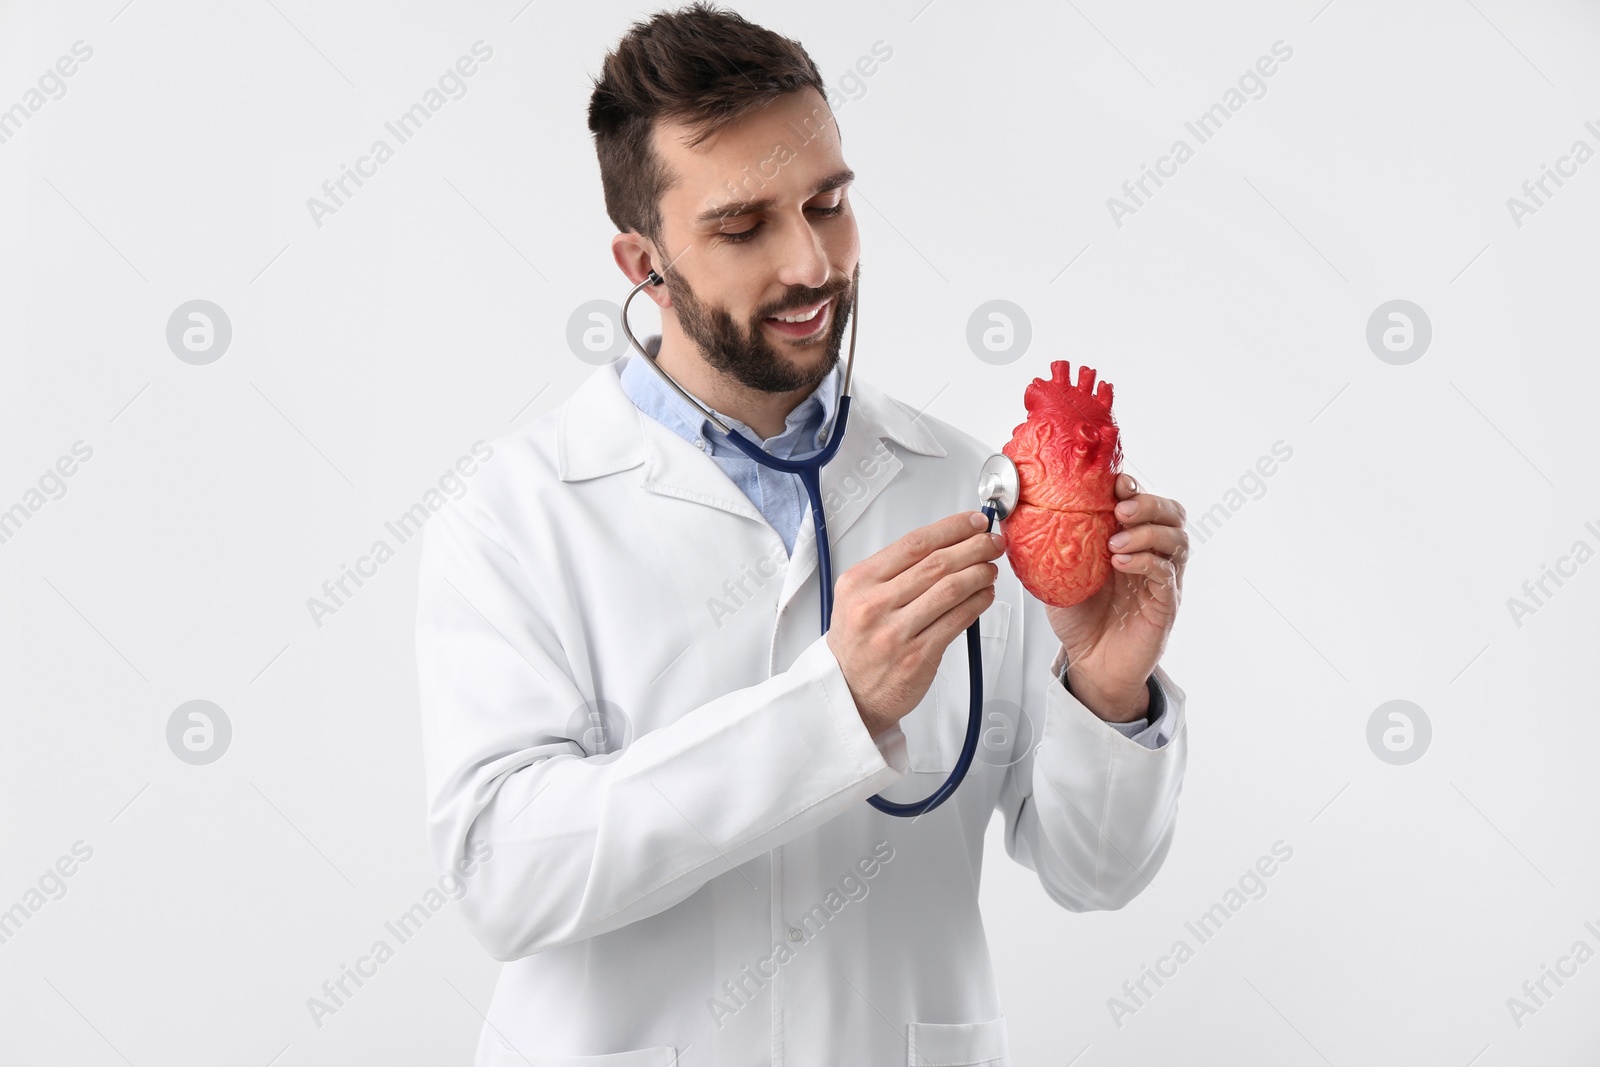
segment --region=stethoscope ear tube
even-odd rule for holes
[[[664,279],[651,268],[642,280],[633,287],[621,308],[620,325],[631,346],[662,381],[673,389],[687,402],[702,412],[722,434],[735,437],[734,431],[724,420],[681,387],[645,350],[631,329],[627,312],[632,300],[644,287],[664,284]],[[850,320],[850,343],[841,386],[841,400],[851,395],[853,367],[859,309],[859,268],[858,264]],[[836,440],[842,437],[842,433],[836,432],[842,428],[836,415],[834,426],[829,431],[830,437]],[[755,457],[760,462],[774,466],[765,459]],[[848,405],[840,404],[841,413]],[[760,450],[762,456],[768,455],[764,450]]]

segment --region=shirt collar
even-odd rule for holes
[[[726,446],[726,438],[710,419],[662,379],[658,373],[643,363],[644,357],[631,351],[619,375],[622,388],[639,409],[693,444],[702,439]],[[718,417],[756,443],[786,457],[813,452],[822,445],[817,436],[825,426],[831,426],[842,385],[842,366],[836,365],[816,388],[787,415],[784,430],[770,439],[764,439],[745,423],[706,404]],[[659,353],[661,335],[651,335],[643,345],[652,357]]]
[[[619,376],[634,356],[629,352],[615,361],[595,368],[549,416],[554,425],[554,462],[561,481],[571,483],[597,478],[651,463],[651,472],[644,484],[655,491],[665,491],[663,484],[682,487],[699,484],[695,492],[709,492],[706,482],[697,483],[689,468],[700,469],[701,463],[681,463],[677,466],[654,445],[645,423],[663,426],[646,417],[621,386]],[[869,376],[858,373],[852,378],[850,424],[847,437],[868,443],[852,452],[850,439],[841,443],[841,451],[862,458],[881,439],[891,440],[900,448],[928,457],[944,457],[949,453],[931,431],[937,420],[924,415],[875,386]],[[832,463],[822,473],[827,480]],[[528,425],[543,425],[543,418]]]

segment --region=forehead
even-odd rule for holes
[[[659,121],[653,131],[654,147],[674,178],[662,201],[663,214],[669,218],[689,215],[735,201],[771,197],[781,200],[806,196],[819,180],[844,168],[841,143],[831,110],[819,93],[809,88],[777,97],[769,103],[730,122],[698,145],[686,145],[693,131],[682,123]]]

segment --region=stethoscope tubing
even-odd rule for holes
[[[916,817],[935,809],[951,796],[964,779],[976,753],[982,721],[983,692],[979,621],[975,620],[966,630],[966,643],[969,662],[969,717],[962,749],[949,776],[932,794],[920,801],[907,803],[895,803],[877,795],[868,798],[868,803],[881,812],[898,817]],[[981,509],[988,519],[991,532],[995,521],[996,510],[986,503]]]
[[[774,456],[726,423],[675,382],[644,349],[629,327],[627,309],[631,301],[643,287],[663,282],[653,270],[630,292],[621,309],[621,326],[635,351],[664,381],[707,416],[738,450],[760,465],[799,476],[810,503],[816,537],[820,586],[819,594],[822,635],[830,629],[833,600],[833,570],[820,484],[820,469],[833,458],[845,436],[851,400],[849,392],[859,314],[859,293],[852,308],[850,349],[840,396],[827,442],[818,452],[797,460]],[[970,698],[968,723],[961,753],[948,778],[926,798],[916,802],[896,803],[876,794],[866,800],[882,813],[898,817],[916,817],[938,808],[960,786],[974,758],[981,729],[983,696],[979,623],[975,620],[966,630]],[[981,508],[992,531],[998,511],[990,502]]]

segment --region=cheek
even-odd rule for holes
[[[825,243],[829,257],[836,267],[853,272],[860,253],[860,238],[854,215],[847,215],[836,228],[837,232],[829,234]]]
[[[715,269],[707,270],[703,268],[695,280],[695,293],[702,303],[708,316],[724,310],[739,326],[747,326],[756,313],[764,294],[757,281],[764,276],[759,270],[751,268],[736,269],[730,266],[718,265]]]

